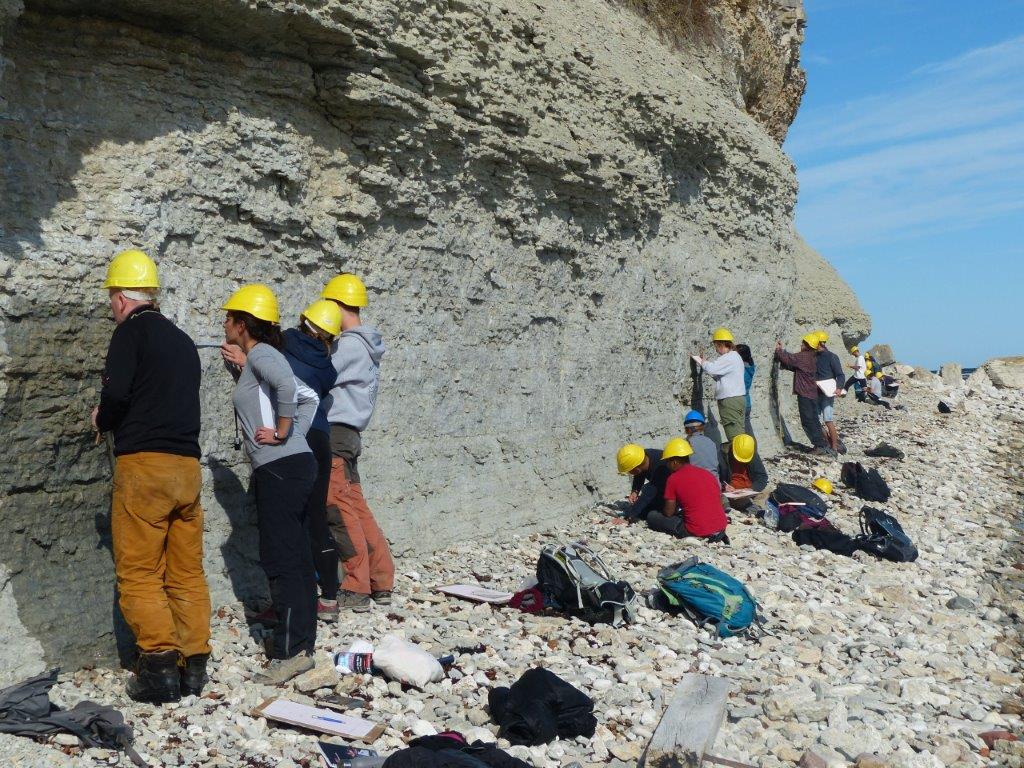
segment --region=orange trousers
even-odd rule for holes
[[[341,589],[362,594],[369,594],[373,591],[392,591],[394,582],[394,566],[388,542],[365,501],[360,484],[349,481],[344,458],[333,457],[327,501],[328,522],[338,546],[345,571]]]
[[[211,603],[203,568],[203,511],[200,503],[201,477],[199,462],[194,458],[154,452],[139,452],[118,457],[113,479],[112,532],[115,569],[121,610],[136,639],[140,651],[146,653],[176,650],[186,656],[209,653]]]

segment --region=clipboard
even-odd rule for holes
[[[360,718],[345,715],[329,709],[322,709],[281,698],[272,698],[265,701],[253,710],[252,715],[344,738],[371,743],[383,734],[385,726]]]
[[[461,598],[475,602],[499,605],[509,603],[514,595],[510,592],[505,592],[471,584],[455,584],[436,588],[437,591],[450,596]]]

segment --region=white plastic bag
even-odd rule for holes
[[[382,671],[389,678],[422,689],[429,683],[440,681],[444,676],[444,671],[437,659],[429,653],[414,645],[393,635],[387,635],[378,644],[373,656],[374,666]]]

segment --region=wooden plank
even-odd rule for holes
[[[724,721],[729,684],[727,679],[697,674],[686,674],[681,680],[647,748],[643,762],[644,768],[699,768],[706,753],[712,749],[718,731]]]

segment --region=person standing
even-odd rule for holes
[[[283,346],[277,301],[270,288],[257,284],[241,286],[221,308],[225,310],[223,355],[236,379],[233,402],[245,449],[252,466],[259,533],[260,561],[269,582],[272,607],[278,618],[270,642],[268,667],[253,679],[261,684],[280,685],[311,668],[316,636],[316,578],[306,522],[306,506],[316,478],[316,463],[305,436],[315,415],[318,399],[309,388],[297,381],[281,350]],[[236,347],[246,356],[239,367]]]
[[[127,693],[136,701],[158,704],[177,701],[183,695],[199,695],[204,687],[210,647],[210,596],[203,569],[203,512],[200,500],[200,360],[193,340],[160,312],[157,301],[160,284],[155,263],[141,250],[123,250],[111,261],[104,284],[116,325],[107,352],[99,405],[92,410],[92,424],[98,432],[113,432],[115,457],[111,522],[115,571],[121,610],[136,639],[139,652],[134,675],[127,684]]]
[[[852,387],[858,400],[863,402],[866,377],[866,363],[865,356],[861,354],[858,346],[852,346],[850,352],[855,358],[855,362],[847,367],[852,369],[853,373],[845,383],[844,389],[848,390]]]
[[[745,344],[736,344],[735,349],[743,361],[744,365],[745,407],[745,419],[744,424],[745,430],[745,434],[753,435],[751,416],[752,408],[751,387],[756,371],[756,367],[749,346]]]
[[[817,400],[818,388],[816,382],[817,367],[816,348],[819,340],[815,333],[809,333],[802,338],[800,351],[795,353],[786,352],[783,348],[781,341],[777,341],[775,353],[775,357],[784,369],[794,371],[793,392],[797,397],[799,412],[802,428],[812,444],[815,453],[833,455],[823,434],[818,415]]]
[[[700,358],[698,364],[703,370],[711,375],[714,381],[715,397],[718,403],[720,421],[726,437],[726,442],[730,442],[736,435],[743,433],[746,407],[746,389],[744,381],[744,362],[734,347],[733,334],[727,328],[720,328],[714,331],[712,338],[716,351],[720,355],[716,360],[710,361]]]
[[[345,575],[338,601],[339,610],[368,611],[372,602],[382,605],[391,604],[394,579],[394,566],[387,540],[363,497],[358,465],[361,449],[361,432],[368,426],[374,410],[379,386],[379,365],[385,350],[380,332],[361,321],[360,310],[368,305],[366,288],[356,275],[346,273],[333,278],[323,290],[321,298],[336,302],[342,313],[342,332],[333,345],[332,360],[337,375],[327,412],[333,458],[328,497],[328,514],[345,568]]]
[[[837,395],[829,396],[819,388],[817,395],[819,417],[824,425],[825,435],[832,450],[839,453],[839,437],[834,421],[834,409],[835,397],[842,395],[845,382],[845,375],[839,357],[827,348],[827,344],[829,337],[826,331],[817,331],[818,342],[816,362],[816,382],[829,381],[834,381]]]

